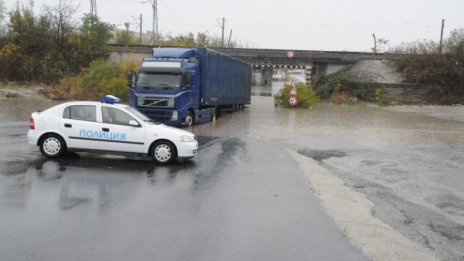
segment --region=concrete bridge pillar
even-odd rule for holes
[[[326,75],[327,73],[328,65],[327,63],[319,62],[314,62],[312,67],[311,74],[311,78],[312,78],[319,75]]]
[[[272,87],[272,82],[273,68],[271,67],[262,67],[258,68],[254,68],[253,71],[253,75],[252,84],[256,86]]]
[[[266,87],[272,87],[272,83],[273,69],[272,67],[267,67],[263,68],[263,86]]]

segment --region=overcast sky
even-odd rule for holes
[[[260,48],[350,51],[370,51],[373,45],[373,32],[379,38],[388,39],[392,46],[421,39],[431,39],[439,42],[441,23],[441,19],[446,19],[444,32],[445,38],[453,28],[464,28],[464,0],[356,0],[352,1],[334,0],[218,0],[158,0],[159,31],[164,34],[169,32],[173,34],[193,32],[208,32],[213,35],[220,36],[221,32],[218,22],[222,17],[226,18],[225,28],[227,38],[232,28],[232,39],[240,41],[250,47]],[[152,8],[148,0],[97,0],[97,11],[102,20],[124,29],[124,22],[130,22],[134,31],[138,30],[138,17],[142,14],[144,31],[151,30],[152,18]],[[64,0],[79,6],[76,16],[76,20],[84,13],[89,13],[90,0]],[[34,0],[35,12],[43,11],[43,5],[56,5],[60,0]],[[15,6],[16,0],[4,0],[6,7],[9,9]],[[30,1],[20,0],[21,5]]]

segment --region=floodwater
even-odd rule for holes
[[[246,110],[225,115],[214,122],[193,126],[190,130],[200,137],[212,137],[269,142],[284,153],[288,148],[317,161],[326,169],[344,181],[345,185],[363,194],[375,204],[370,213],[419,245],[431,250],[441,260],[464,260],[464,156],[464,106],[402,106],[385,108],[372,105],[341,105],[321,104],[308,110],[275,108],[271,96],[276,94],[281,86],[276,84],[271,88],[253,87],[252,104]],[[49,107],[51,103],[46,101],[25,102],[20,99],[16,100],[0,99],[0,122],[28,121],[28,112]],[[262,163],[279,165],[279,161]],[[257,154],[268,152],[258,150]]]
[[[341,105],[321,104],[309,110],[276,108],[262,87],[256,90],[249,110],[228,116],[227,122],[221,119],[216,122],[213,130],[207,125],[194,127],[195,133],[212,132],[218,135],[240,135],[245,134],[258,139],[268,140],[295,150],[301,154],[316,160],[340,178],[351,188],[366,195],[375,205],[371,212],[376,217],[419,244],[432,250],[438,258],[445,260],[464,260],[464,133],[464,106],[402,106],[385,108],[372,105]],[[267,89],[268,94],[274,95],[279,88]]]

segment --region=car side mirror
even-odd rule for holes
[[[133,120],[130,120],[128,124],[131,126],[136,127],[140,127],[140,125],[137,121]]]

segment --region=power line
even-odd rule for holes
[[[166,4],[165,4],[163,0],[162,2],[161,0],[160,1],[166,9],[179,28],[185,33],[187,33],[183,26],[180,24],[174,15],[170,10]]]

